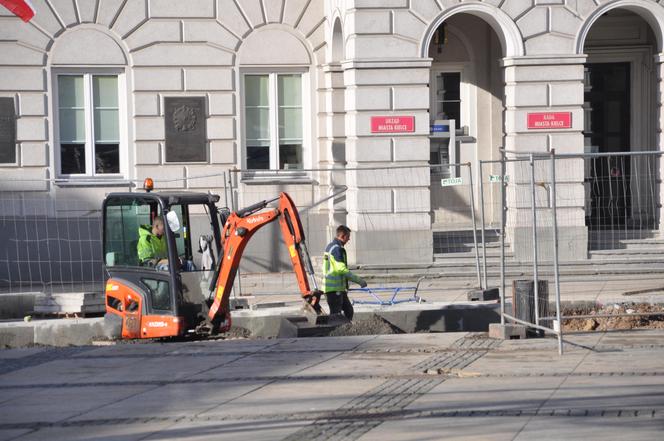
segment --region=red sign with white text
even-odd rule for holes
[[[572,116],[571,112],[541,112],[537,113],[527,113],[527,129],[564,129],[572,127]]]
[[[394,133],[415,132],[415,116],[371,116],[371,133]]]

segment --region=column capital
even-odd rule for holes
[[[432,58],[395,58],[393,59],[355,59],[342,61],[341,64],[344,70],[355,69],[364,69],[391,68],[395,69],[410,68],[430,68],[432,63]]]
[[[340,62],[332,62],[331,63],[327,63],[320,66],[323,72],[328,73],[342,73],[344,70]]]
[[[501,60],[501,65],[504,67],[517,66],[531,66],[554,65],[572,65],[585,64],[588,55],[583,54],[581,55],[555,55],[533,56],[508,57]]]

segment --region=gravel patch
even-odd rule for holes
[[[332,331],[329,335],[332,336],[346,336],[369,335],[375,335],[398,334],[403,332],[383,319],[376,315],[372,315],[369,319],[365,320],[355,321],[341,325]]]

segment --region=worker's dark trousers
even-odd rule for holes
[[[352,320],[354,312],[354,309],[352,304],[348,297],[348,293],[344,291],[342,292],[332,292],[326,293],[327,302],[330,310],[330,315],[337,314],[341,314],[342,310],[347,320]]]

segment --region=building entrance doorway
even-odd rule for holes
[[[618,62],[616,63],[590,63],[585,66],[585,84],[584,107],[588,113],[584,131],[584,138],[587,153],[617,153],[630,151],[630,125],[631,117],[630,94],[630,63]],[[589,191],[589,206],[586,211],[586,226],[592,230],[612,230],[625,227],[631,211],[630,166],[631,161],[629,156],[617,154],[605,157],[594,157],[586,162],[586,187]]]
[[[586,157],[584,161],[585,223],[588,229],[588,251],[628,248],[641,245],[643,241],[657,236],[661,209],[661,157],[658,129],[660,125],[658,106],[661,85],[655,55],[658,50],[658,42],[653,28],[637,11],[615,8],[603,13],[591,26],[583,43],[588,62],[584,65],[584,144],[586,153],[598,153],[603,155]]]
[[[490,24],[478,16],[467,13],[459,13],[448,18],[440,24],[432,36],[427,54],[432,60],[429,85],[430,89],[430,201],[434,250],[434,254],[467,253],[474,248],[474,232],[477,227],[473,222],[471,199],[473,193],[476,211],[478,197],[471,185],[471,166],[477,184],[477,171],[473,169],[478,159],[489,159],[499,150],[495,146],[503,145],[504,76],[501,61],[504,53],[500,39]],[[487,222],[492,222],[489,213]]]

